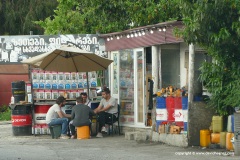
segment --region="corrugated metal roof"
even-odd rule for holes
[[[15,75],[22,74],[28,74],[28,65],[24,64],[14,64],[10,65],[0,65],[0,74],[6,74],[4,75],[11,74],[17,74]]]
[[[182,22],[178,21],[173,21],[175,22],[163,23],[155,25],[145,26],[147,27],[141,27],[141,30],[137,28],[130,30],[121,32],[117,32],[109,34],[102,36],[105,40],[105,43],[106,51],[114,51],[126,49],[131,49],[135,48],[153,46],[153,45],[166,44],[176,43],[183,42],[183,39],[179,38],[178,38],[174,35],[173,31],[175,27],[181,28],[183,26]],[[139,36],[139,32],[143,32],[146,34],[144,35]],[[130,36],[132,33],[132,37]],[[161,29],[161,31],[158,30]],[[111,38],[111,40],[108,39]]]
[[[159,28],[171,26],[181,26],[179,25],[183,26],[183,22],[182,21],[178,21],[176,20],[174,21],[162,22],[157,24],[149,25],[135,28],[119,32],[115,32],[104,34],[100,34],[99,37],[106,38],[110,36],[120,35],[121,34],[125,34],[134,33],[138,31],[146,30],[154,28]]]

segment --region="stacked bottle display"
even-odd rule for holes
[[[84,73],[76,72],[56,72],[44,71],[39,69],[36,69],[32,70],[32,79],[34,94],[33,92],[34,99],[55,99],[59,96],[61,95],[68,99],[75,99],[82,92],[87,92],[87,76],[85,72]],[[88,74],[88,78],[89,86],[94,91],[90,91],[89,96],[92,97],[96,97],[96,88],[94,88],[101,85],[96,82],[98,81],[96,72],[89,72]]]

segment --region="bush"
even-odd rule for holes
[[[0,121],[7,121],[11,120],[11,110],[8,106],[4,105],[5,106],[1,106],[0,109]]]

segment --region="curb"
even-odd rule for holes
[[[0,125],[2,125],[11,124],[11,121],[0,121]]]

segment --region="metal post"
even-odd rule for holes
[[[86,72],[87,84],[87,89],[88,99],[90,99],[89,94],[89,81],[88,72]]]
[[[32,69],[31,65],[28,65],[29,78],[31,85],[31,96],[32,100],[31,98],[32,106],[32,117],[34,117],[34,113],[35,115],[34,109],[35,105],[34,107],[34,100],[33,87],[32,74],[31,76],[32,70]],[[33,133],[35,136],[35,123],[34,118],[32,120]],[[30,31],[30,35],[33,35],[33,31]]]
[[[157,64],[159,65],[158,68],[159,68],[158,70],[159,74],[158,72],[159,78],[159,88],[162,89],[162,74],[161,63],[162,65],[161,60],[161,46],[159,46],[159,50],[157,51],[159,51],[158,60],[159,63]]]
[[[189,46],[189,75],[188,80],[189,78],[188,83],[189,81],[188,90],[188,117],[190,117],[191,108],[192,108],[193,97],[194,89],[193,91],[194,79],[194,62],[195,56],[194,45],[191,43]],[[191,119],[188,119],[188,128],[187,126],[188,134],[188,142],[190,142],[191,135],[190,126]]]
[[[159,67],[158,62],[158,47],[156,46],[152,46],[152,80],[154,81],[153,92],[154,93],[156,93],[158,90],[158,65]]]

